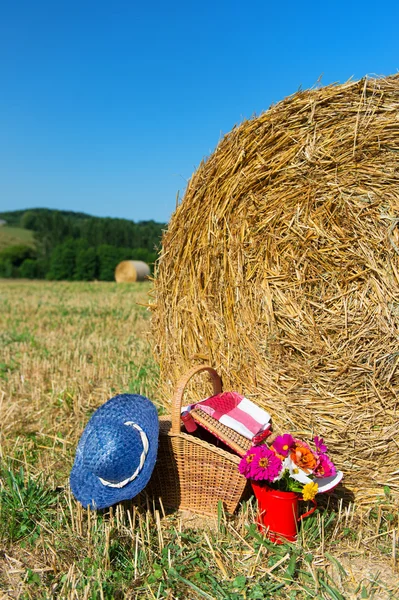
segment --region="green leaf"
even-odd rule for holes
[[[222,530],[223,520],[224,511],[223,510],[223,505],[222,501],[219,500],[217,506],[217,513],[218,527],[218,531],[223,532]]]
[[[39,574],[35,572],[30,569],[27,569],[27,579],[26,579],[28,584],[34,584],[38,585],[42,582],[41,581]]]
[[[245,587],[247,580],[247,579],[245,576],[241,575],[235,578],[233,582],[233,587],[235,588],[242,589]]]
[[[177,578],[179,576],[177,570],[173,567],[171,567],[168,571],[168,577],[173,578]]]
[[[285,574],[285,578],[287,578],[290,580],[292,580],[295,574],[296,568],[297,555],[294,553],[290,556],[290,560],[287,568]]]
[[[176,572],[175,578],[185,584],[192,589],[199,595],[204,598],[208,600],[214,600],[213,597],[203,590],[187,579],[182,577]],[[172,570],[170,568],[169,572]]]
[[[320,584],[324,587],[326,591],[333,600],[346,600],[338,590],[333,588],[322,579],[319,578]]]
[[[325,552],[325,556],[337,567],[341,574],[345,577],[347,577],[347,574],[344,568],[340,562],[334,557],[327,552]]]
[[[153,567],[154,569],[154,570],[153,574],[156,579],[162,579],[163,577],[163,572],[162,568],[158,563],[154,563]]]
[[[310,564],[311,562],[312,564],[313,558],[313,554],[309,553],[308,553],[304,555],[304,560]]]

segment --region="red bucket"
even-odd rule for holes
[[[297,541],[298,522],[313,513],[317,505],[315,501],[313,500],[315,506],[309,511],[299,517],[299,509],[298,502],[301,498],[300,494],[293,492],[287,492],[275,490],[269,487],[264,484],[260,484],[253,481],[252,486],[258,502],[258,529],[268,537],[273,542],[280,544],[286,541],[293,542]]]

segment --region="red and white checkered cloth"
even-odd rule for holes
[[[257,434],[265,429],[270,422],[271,418],[270,414],[256,405],[245,397],[235,392],[223,392],[214,396],[208,398],[198,403],[187,406],[182,408],[182,412],[191,410],[195,408],[200,408],[221,423],[227,426],[248,439],[252,439]]]

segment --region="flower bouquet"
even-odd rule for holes
[[[266,443],[252,446],[242,458],[238,467],[241,474],[251,481],[258,503],[259,510],[258,525],[261,530],[265,530],[267,534],[273,541],[280,542],[284,539],[295,542],[297,531],[297,522],[312,513],[316,507],[315,497],[317,493],[327,492],[337,485],[342,478],[343,473],[337,470],[327,453],[327,447],[322,438],[315,436],[313,440],[314,450],[308,443],[289,434],[285,434],[276,437],[270,445]],[[313,502],[314,507],[298,519],[298,499]]]

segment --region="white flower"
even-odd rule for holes
[[[279,475],[274,481],[277,481],[282,478],[284,472],[288,469],[291,478],[301,483],[305,484],[313,482],[313,479],[309,478],[304,471],[297,466],[288,455],[283,461],[282,468]]]

